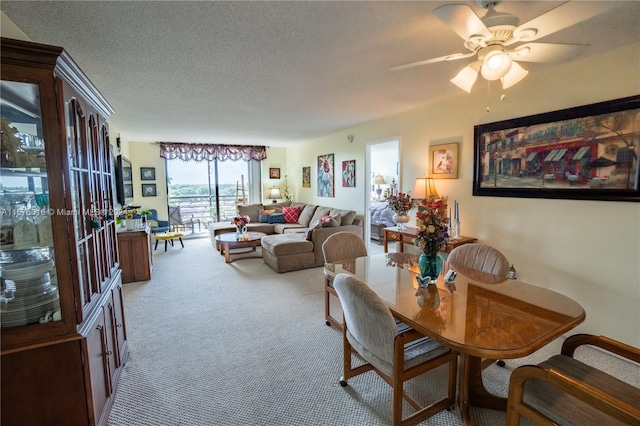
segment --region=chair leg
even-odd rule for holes
[[[181,238],[178,238],[180,243],[182,247],[183,249],[184,247],[184,246],[183,242]]]
[[[165,239],[164,251],[166,252],[167,250],[168,241],[166,240]]]

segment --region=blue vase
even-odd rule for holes
[[[422,281],[428,284],[435,284],[440,273],[442,268],[442,260],[439,255],[432,256],[428,256],[424,253],[420,255],[419,260],[418,259],[421,274],[423,278],[430,277],[429,281]]]

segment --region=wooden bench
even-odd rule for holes
[[[510,381],[506,425],[519,425],[521,415],[534,421],[536,425],[595,425],[599,426],[620,425],[640,425],[640,389],[573,358],[575,349],[582,345],[593,345],[640,364],[640,349],[635,348],[602,336],[576,335],[570,337],[564,342],[561,353],[537,365],[528,365],[519,367],[512,373]],[[637,367],[630,363],[632,368]]]

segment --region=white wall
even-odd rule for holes
[[[513,262],[523,280],[552,289],[577,300],[586,310],[586,321],[572,331],[607,335],[635,346],[640,346],[640,203],[625,202],[477,197],[472,196],[473,166],[473,129],[476,125],[640,94],[640,43],[596,57],[587,57],[575,62],[531,74],[506,92],[507,98],[501,103],[496,92],[489,100],[486,88],[477,87],[472,94],[461,93],[460,97],[354,127],[287,149],[287,160],[291,171],[306,165],[312,166],[311,189],[298,189],[301,201],[352,209],[364,215],[368,191],[363,184],[351,189],[336,187],[336,198],[317,198],[315,158],[321,154],[335,152],[336,163],[353,158],[358,161],[357,182],[363,182],[364,167],[359,167],[365,156],[366,144],[399,138],[401,142],[401,191],[410,191],[415,178],[423,175],[426,169],[429,145],[459,141],[459,179],[437,180],[439,194],[459,201],[462,234],[475,237],[498,248]],[[347,134],[354,134],[354,142],[348,145],[345,141]],[[491,112],[485,111],[490,102]]]

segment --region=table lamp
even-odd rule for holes
[[[436,199],[441,198],[437,192],[435,187],[435,183],[433,178],[418,178],[417,177],[412,195],[412,199],[426,199],[432,196]]]
[[[281,199],[282,197],[280,189],[276,187],[274,187],[269,189],[268,199],[273,199],[273,203],[277,203],[277,199]]]
[[[378,186],[375,191],[377,193],[378,199],[380,199],[382,190],[380,186],[382,184],[386,184],[386,182],[383,176],[381,175],[376,175],[373,180],[373,184],[377,184]]]

